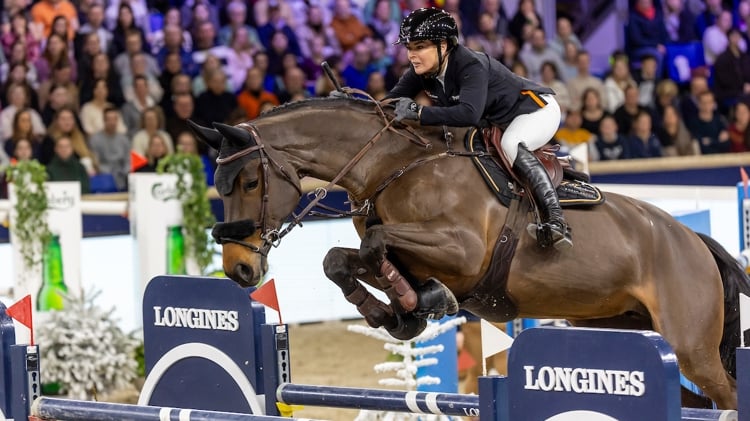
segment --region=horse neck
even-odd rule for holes
[[[292,122],[280,123],[277,118],[261,120],[256,124],[261,134],[284,158],[293,167],[299,176],[309,176],[326,181],[332,181],[383,127],[383,120],[373,115],[354,110],[331,109],[315,110],[308,108],[308,112],[296,113],[293,119],[284,119]],[[389,130],[385,132],[351,169],[336,183],[347,190],[354,199],[365,199],[387,177],[425,153],[426,149],[415,145]]]

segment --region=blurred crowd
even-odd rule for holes
[[[534,0],[512,0],[514,13],[507,15],[501,0],[43,0],[3,0],[0,31],[0,169],[18,160],[36,159],[46,166],[50,180],[81,180],[83,192],[126,191],[131,150],[147,158],[148,163],[138,171],[154,171],[160,159],[176,151],[199,154],[204,160],[209,183],[213,183],[213,155],[188,130],[187,119],[209,126],[214,122],[240,123],[282,103],[329,94],[333,87],[319,65],[327,60],[344,85],[364,90],[381,100],[409,65],[405,48],[395,45],[401,19],[415,8],[437,6],[451,13],[459,24],[462,44],[495,57],[515,72],[553,88],[564,114],[554,141],[571,148],[587,143],[592,161],[750,151],[750,108],[745,97],[750,91],[750,58],[749,54],[750,0],[632,0],[623,50],[612,52],[609,69],[602,74],[591,73],[591,59],[574,29],[582,25],[571,16],[557,15],[555,33],[546,33]],[[666,53],[672,45],[698,44],[704,56],[702,65],[692,68],[688,84],[670,80]]]

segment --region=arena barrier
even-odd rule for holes
[[[300,385],[291,384],[289,333],[286,325],[266,324],[264,309],[249,299],[250,289],[243,289],[227,279],[160,276],[150,282],[143,301],[147,375],[139,404],[154,405],[147,407],[55,399],[38,396],[41,372],[37,346],[13,345],[14,338],[2,331],[3,382],[0,386],[1,407],[7,419],[25,420],[31,414],[44,419],[61,418],[69,420],[120,419],[150,420],[165,419],[196,419],[229,420],[262,419],[258,415],[280,416],[278,403],[476,416],[482,421],[599,419],[642,420],[750,420],[750,376],[738,376],[740,411],[697,410],[681,408],[679,374],[675,355],[663,338],[655,332],[543,327],[525,330],[516,339],[510,351],[507,377],[482,377],[478,396]],[[738,348],[738,373],[750,372],[750,348]],[[10,323],[3,310],[0,319],[0,328]],[[244,418],[227,412],[250,414],[256,418]],[[10,412],[7,408],[10,403],[16,404]]]

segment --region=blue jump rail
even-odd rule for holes
[[[283,383],[277,388],[276,397],[279,402],[290,404],[387,411],[458,416],[476,416],[479,412],[479,395],[466,395],[447,393],[423,392],[412,392],[378,389],[368,389]],[[738,421],[737,411],[731,410],[719,410],[682,408],[682,421]]]
[[[140,421],[160,421],[164,420],[185,421],[289,421],[294,419],[282,417],[186,409],[133,405],[98,402],[69,400],[56,398],[41,397],[36,399],[32,405],[31,412],[32,416],[42,420],[91,421],[119,421],[123,420]],[[298,418],[294,420],[304,420]]]

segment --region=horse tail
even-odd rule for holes
[[[720,354],[724,368],[732,377],[736,378],[736,349],[740,344],[740,321],[739,298],[740,292],[750,296],[750,280],[738,261],[731,255],[714,239],[704,234],[696,233],[712,253],[720,272],[724,291],[724,325],[720,349]]]

